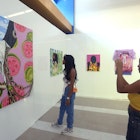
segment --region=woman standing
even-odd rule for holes
[[[77,91],[73,90],[76,88],[74,87],[77,80],[77,74],[75,66],[75,64],[73,56],[69,55],[65,55],[63,61],[63,63],[65,67],[63,73],[64,71],[64,79],[63,77],[65,87],[64,88],[64,92],[62,96],[60,108],[59,115],[57,121],[58,122],[53,123],[52,126],[55,127],[61,127],[63,123],[63,118],[66,111],[67,114],[67,127],[60,133],[62,134],[69,133],[73,132],[74,114],[74,106],[75,92]]]
[[[121,59],[117,59],[115,62],[117,70],[117,82],[116,80],[117,87],[117,91],[120,93],[128,93],[128,97],[130,104],[129,102],[128,111],[129,116],[128,123],[127,132],[126,136],[126,140],[140,140],[140,80],[136,80],[136,81],[130,84],[124,79],[123,74],[123,63]],[[140,73],[140,60],[139,58],[138,70]]]

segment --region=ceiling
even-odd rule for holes
[[[85,13],[94,13],[94,12],[103,10],[108,9],[119,7],[134,5],[140,4],[140,0],[75,0],[75,29],[79,28],[78,27],[77,20],[79,20],[79,18],[82,22],[82,19],[85,23],[84,16],[82,16],[87,14]],[[1,0],[0,9],[0,15],[2,16],[6,16],[19,12],[28,10],[31,8],[29,8],[18,0],[10,0],[11,6],[9,6],[9,0]],[[90,18],[87,20],[86,18],[86,23],[90,22]]]
[[[81,2],[81,0],[75,0],[75,4],[76,14],[82,14],[84,12],[92,12],[101,10],[111,8],[126,6],[140,4],[140,1],[138,0],[88,0],[84,1],[84,0]]]

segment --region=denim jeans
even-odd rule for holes
[[[134,110],[130,105],[128,108],[129,117],[128,124],[127,133],[126,140],[140,140],[140,111],[138,111]]]
[[[61,124],[59,125],[63,124],[63,120],[65,112],[67,113],[67,128],[73,128],[74,118],[74,105],[75,93],[73,93],[70,99],[70,104],[68,107],[66,104],[66,100],[69,89],[68,85],[65,89],[64,94],[62,97],[61,102],[59,114],[58,121],[57,119],[58,124]]]

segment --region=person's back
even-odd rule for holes
[[[60,109],[58,118],[56,122],[51,124],[53,125],[51,126],[59,128],[61,127],[63,123],[63,118],[66,111],[67,115],[67,127],[60,133],[62,134],[69,133],[73,132],[74,114],[74,105],[75,95],[74,86],[77,79],[77,72],[75,66],[75,64],[73,56],[69,55],[65,55],[63,61],[64,66],[65,64],[64,72],[64,76],[63,80],[65,84],[64,91],[63,96],[62,94]]]

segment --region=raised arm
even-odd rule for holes
[[[115,62],[116,66],[117,76],[117,91],[120,93],[140,93],[140,80],[137,81],[131,84],[128,83],[124,78],[122,74],[123,73],[122,70],[123,64],[121,60],[119,59],[118,58]]]

